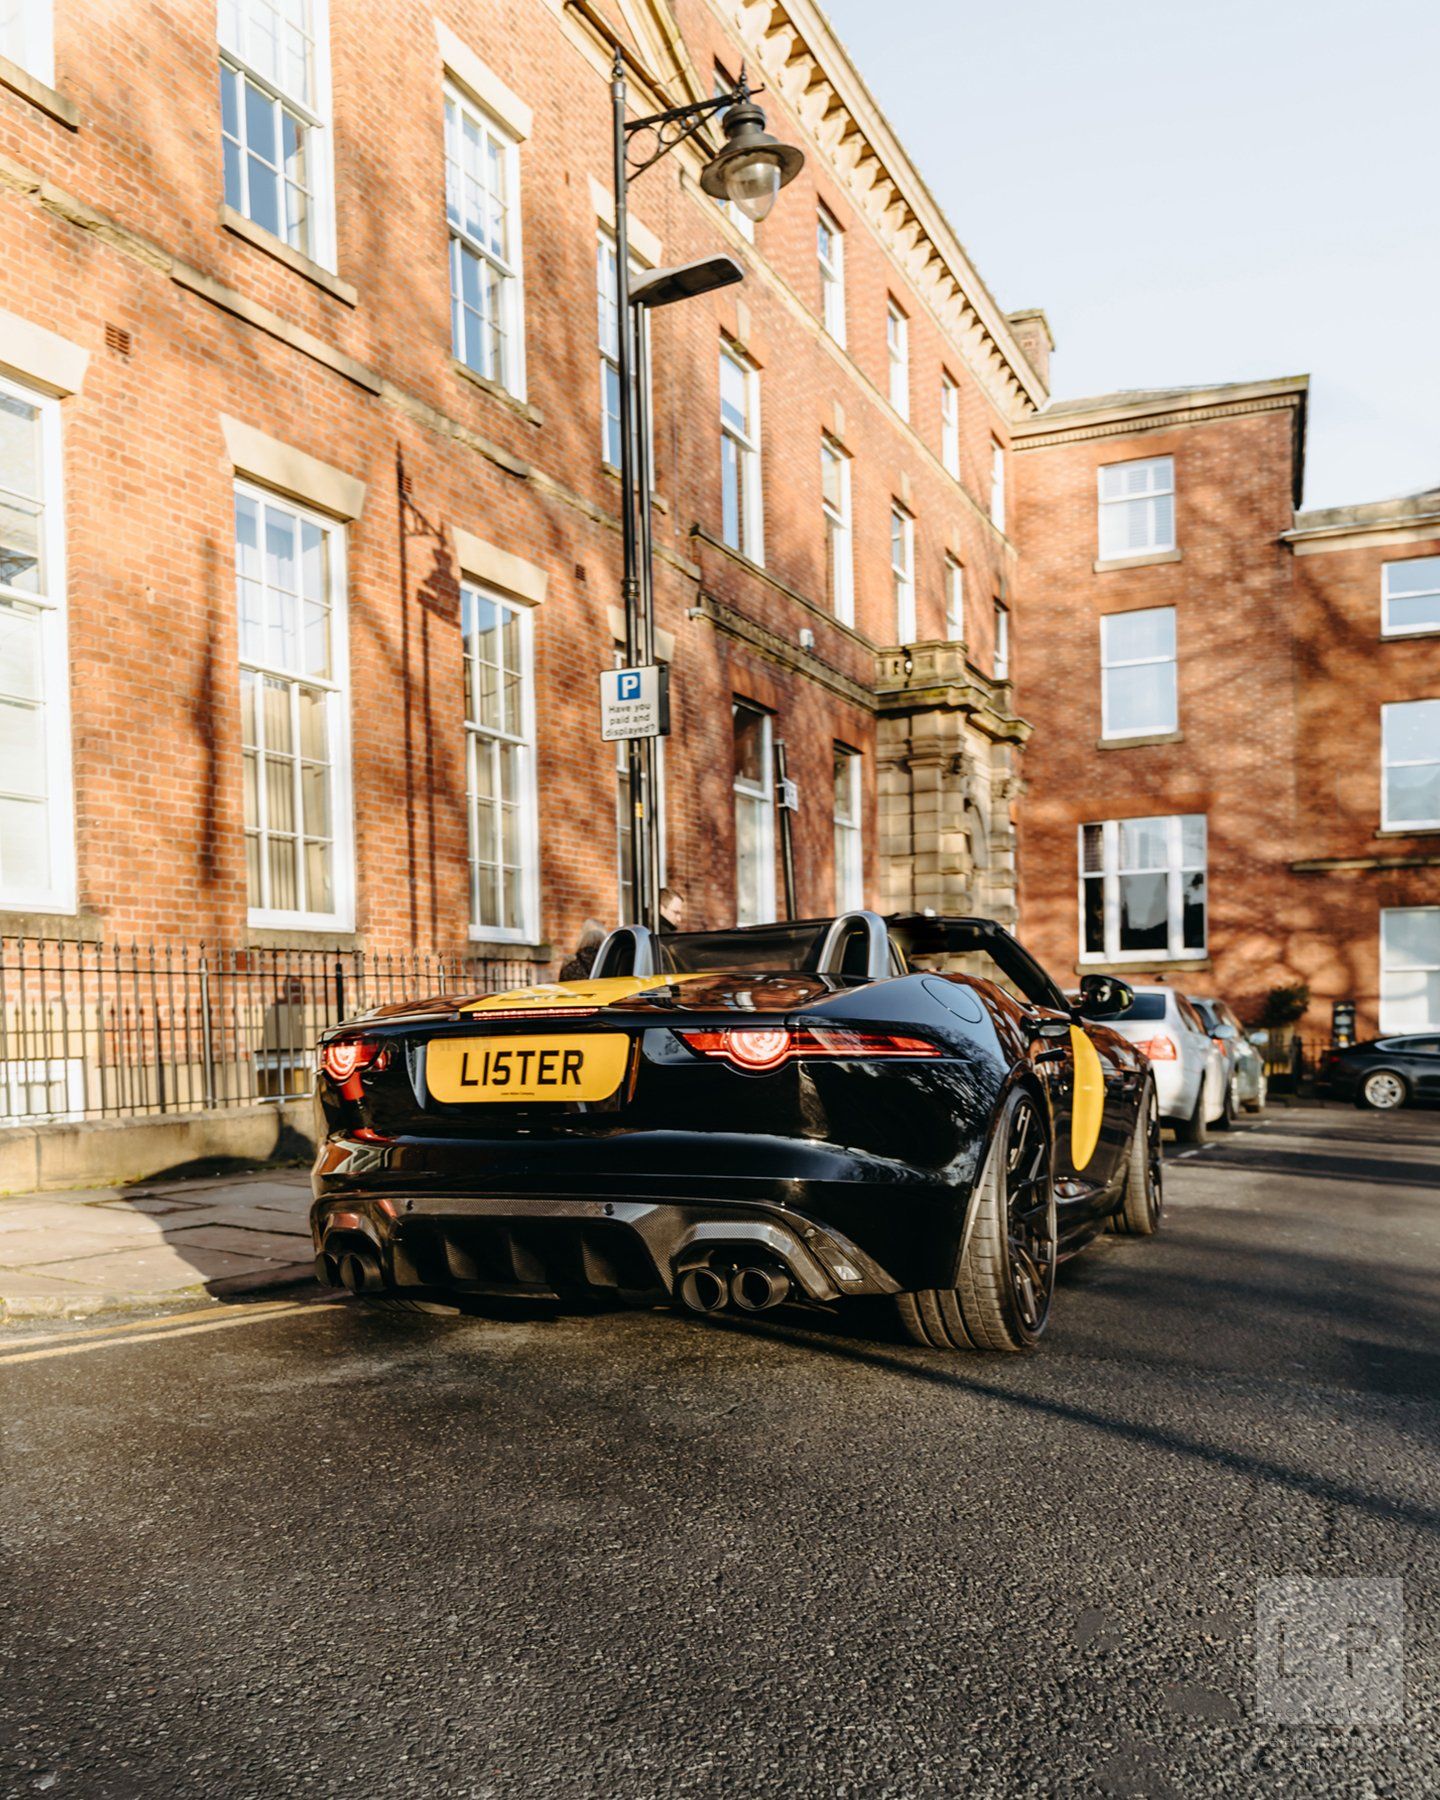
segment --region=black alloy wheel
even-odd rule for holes
[[[1015,1353],[1035,1350],[1047,1322],[1054,1291],[1059,1249],[1050,1140],[1038,1099],[1018,1086],[1003,1100],[984,1167],[969,1202],[969,1216],[952,1285],[898,1293],[895,1298],[901,1323],[913,1341],[931,1348]]]
[[[1009,1279],[1020,1323],[1027,1334],[1037,1338],[1044,1329],[1054,1292],[1057,1262],[1057,1235],[1054,1196],[1046,1137],[1034,1102],[1023,1095],[1011,1117],[1005,1164],[1005,1183]]]

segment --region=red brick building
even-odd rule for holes
[[[656,606],[676,721],[663,767],[666,873],[701,924],[774,913],[781,881],[771,748],[783,739],[801,800],[794,822],[798,909],[963,896],[1013,913],[1012,753],[1024,739],[995,635],[1017,582],[1005,496],[1012,422],[1046,400],[1036,317],[1002,315],[815,7],[526,0],[225,0],[148,7],[59,0],[29,6],[0,47],[0,420],[4,425],[3,711],[11,740],[0,785],[0,930],[71,937],[454,950],[550,962],[589,916],[619,917],[621,803],[614,750],[599,741],[597,683],[620,634],[608,73],[615,43],[626,51],[636,113],[710,94],[747,64],[777,135],[804,148],[807,163],[768,219],[750,231],[699,190],[703,145],[685,146],[634,184],[632,250],[652,266],[727,251],[745,267],[744,286],[659,313],[653,326]]]
[[[792,821],[799,911],[860,900],[1016,915],[1016,812],[1024,826],[1024,930],[1056,968],[1173,964],[1252,1008],[1271,984],[1305,978],[1317,997],[1434,1010],[1435,837],[1421,817],[1437,674],[1426,596],[1383,570],[1436,554],[1434,500],[1298,518],[1305,392],[1297,380],[1047,406],[1049,331],[1042,313],[1002,314],[816,6],[695,0],[223,0],[117,9],[106,0],[28,0],[0,29],[0,934],[271,948],[433,949],[553,965],[588,916],[620,917],[624,794],[598,728],[597,679],[620,635],[608,68],[622,46],[637,112],[710,95],[748,66],[776,135],[805,149],[805,169],[752,231],[702,193],[698,140],[633,185],[635,258],[653,267],[726,251],[745,268],[744,284],[656,315],[654,353],[656,603],[677,725],[664,757],[665,872],[701,924],[768,915],[783,904],[773,748],[783,740],[801,800]],[[1400,807],[1381,812],[1382,761]]]
[[[1332,1002],[1355,1001],[1362,1031],[1440,1028],[1440,523],[1436,497],[1300,514],[1307,383],[1301,378],[1060,402],[1016,425],[1018,516],[1024,579],[1015,682],[1035,734],[1027,755],[1021,821],[1022,910],[1029,939],[1056,970],[1117,969],[1223,993],[1252,1020],[1272,987],[1304,982],[1313,996],[1306,1029],[1328,1033]]]

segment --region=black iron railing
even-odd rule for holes
[[[312,1090],[316,1040],[321,1029],[375,1005],[440,993],[496,992],[542,980],[546,969],[529,960],[440,953],[380,955],[360,951],[93,943],[0,935],[0,1127],[207,1110],[301,1097]]]

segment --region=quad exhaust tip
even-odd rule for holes
[[[729,1291],[731,1301],[738,1310],[753,1313],[766,1311],[783,1303],[791,1291],[791,1278],[787,1270],[775,1264],[757,1264],[736,1269],[730,1278]]]
[[[378,1258],[368,1246],[342,1243],[335,1244],[332,1238],[315,1259],[316,1279],[326,1286],[343,1288],[354,1294],[372,1293],[384,1287],[384,1279]]]
[[[723,1277],[713,1267],[701,1266],[686,1270],[680,1281],[679,1291],[682,1302],[689,1310],[704,1314],[717,1312],[726,1306],[729,1298],[729,1290]]]
[[[758,1263],[738,1266],[728,1271],[709,1265],[702,1265],[686,1270],[680,1278],[678,1289],[680,1300],[688,1310],[703,1314],[715,1313],[730,1305],[745,1313],[764,1312],[783,1303],[792,1291],[792,1279],[788,1270],[775,1263]]]

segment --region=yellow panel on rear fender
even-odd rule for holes
[[[1103,1072],[1097,1051],[1084,1030],[1072,1023],[1070,1031],[1075,1073],[1071,1122],[1071,1155],[1074,1168],[1079,1172],[1088,1165],[1097,1146],[1103,1121],[1105,1094]]]

